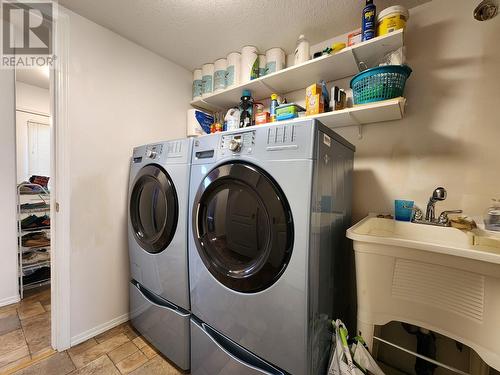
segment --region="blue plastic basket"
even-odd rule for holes
[[[350,83],[353,93],[353,98],[354,104],[364,104],[372,102],[390,99],[403,96],[404,89],[407,78],[411,75],[412,69],[405,65],[389,65],[372,68],[364,71],[353,77]]]

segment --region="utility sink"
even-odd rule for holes
[[[472,232],[467,232],[450,227],[441,227],[374,217],[367,217],[347,231],[347,236],[352,240],[357,241],[391,245],[450,255],[500,264],[500,236],[493,236],[484,231],[477,229]]]
[[[449,227],[440,227],[368,216],[348,230],[347,237],[352,239],[355,253],[358,302],[358,329],[371,347],[375,325],[383,325],[393,320],[417,325],[450,337],[471,347],[492,367],[500,370],[500,237],[478,229],[468,232]]]

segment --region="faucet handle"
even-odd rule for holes
[[[423,216],[423,212],[422,211],[418,206],[414,205],[412,207],[404,205],[403,207],[406,209],[408,209],[412,210],[412,221],[421,220],[422,220]]]
[[[447,211],[443,211],[439,216],[438,221],[439,224],[445,224],[445,225],[449,223],[449,220],[448,215],[451,214],[459,214],[464,212],[461,210],[445,210]]]

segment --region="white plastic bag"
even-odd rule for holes
[[[358,339],[353,346],[353,361],[360,367],[365,371],[369,371],[367,372],[374,375],[384,375],[384,372],[380,368],[376,362],[368,351],[363,344],[362,340]]]
[[[328,370],[328,375],[363,375],[363,373],[353,362],[347,342],[347,330],[344,324],[339,319],[334,324],[334,333],[332,336],[332,353]]]

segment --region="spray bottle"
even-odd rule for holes
[[[363,9],[362,14],[362,41],[370,40],[376,36],[376,7],[373,3],[373,0],[366,0],[366,5]]]

